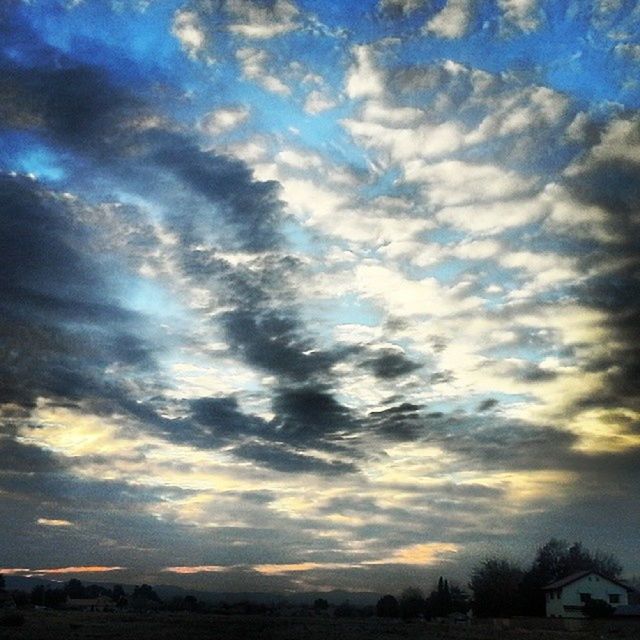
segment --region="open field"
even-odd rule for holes
[[[640,640],[640,626],[614,629],[609,626],[595,625],[588,630],[570,631],[521,629],[513,628],[499,629],[486,625],[458,626],[440,625],[435,623],[390,621],[376,618],[362,619],[300,618],[253,616],[222,616],[202,614],[162,613],[145,614],[64,612],[58,611],[27,611],[25,624],[19,628],[0,627],[0,638],[8,640],[107,640],[252,640],[256,639],[277,640],[393,640],[397,639],[470,640],[560,640],[567,638],[574,640],[600,640],[604,638],[624,638],[630,640]]]

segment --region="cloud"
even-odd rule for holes
[[[205,50],[208,45],[208,37],[201,23],[200,16],[196,11],[182,9],[176,11],[173,17],[171,32],[180,42],[182,48],[192,60],[198,59]]]
[[[214,136],[236,128],[244,123],[249,119],[250,113],[249,109],[244,106],[231,106],[229,107],[217,109],[206,114],[201,120],[199,125],[202,131],[206,133]]]
[[[228,27],[231,33],[251,39],[268,39],[288,33],[299,28],[299,22],[300,12],[294,3],[289,0],[276,0],[266,3],[253,0],[227,0],[225,4],[226,11],[230,14],[232,22]]]
[[[328,460],[296,451],[284,446],[273,444],[250,442],[234,448],[231,452],[236,456],[284,473],[308,473],[335,474],[354,473],[357,469],[353,463],[334,459]]]
[[[429,20],[423,28],[424,34],[433,34],[438,37],[453,39],[459,38],[466,34],[470,27],[474,17],[475,5],[475,0],[448,0],[442,10]]]
[[[384,89],[382,75],[375,63],[374,51],[371,46],[364,45],[360,45],[353,48],[353,53],[355,60],[348,72],[346,79],[346,93],[349,98],[355,99],[382,95]]]
[[[421,368],[422,365],[413,361],[405,356],[403,351],[390,350],[384,350],[379,354],[372,358],[362,362],[361,366],[370,368],[377,377],[385,379],[393,379],[410,373]]]
[[[530,32],[539,27],[539,19],[537,14],[538,6],[538,0],[498,0],[498,7],[502,10],[504,19],[508,22],[514,25],[524,32]]]
[[[35,574],[42,575],[54,575],[77,574],[82,574],[87,573],[92,574],[107,573],[126,570],[126,567],[116,566],[103,566],[98,565],[94,566],[72,566],[66,567],[44,568],[32,569],[28,572]]]
[[[37,523],[38,525],[50,527],[68,527],[73,526],[73,523],[67,520],[61,519],[38,518]]]
[[[338,105],[336,101],[329,93],[318,90],[312,90],[307,97],[304,104],[304,111],[312,115],[316,115],[333,108]]]
[[[383,564],[423,565],[427,565],[438,563],[451,554],[459,552],[460,546],[452,543],[434,542],[422,543],[412,545],[396,550],[390,557],[373,561],[365,561],[364,565]]]
[[[379,0],[378,7],[383,14],[393,18],[407,16],[424,6],[426,0]]]
[[[281,79],[275,75],[271,74],[267,71],[267,65],[269,61],[269,57],[266,51],[248,47],[237,49],[236,56],[242,68],[243,75],[246,79],[254,81],[268,91],[274,93],[284,96],[288,96],[292,93],[290,88]]]

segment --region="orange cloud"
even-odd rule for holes
[[[299,572],[326,569],[336,569],[351,568],[358,565],[339,563],[326,563],[304,562],[303,563],[283,564],[268,564],[256,565],[252,567],[255,571],[265,575],[277,575],[292,572]]]
[[[87,573],[99,573],[125,570],[127,567],[113,566],[73,566],[69,567],[49,568],[32,569],[30,568],[0,568],[0,574],[9,575],[40,575],[45,574],[49,575],[62,574]]]
[[[69,521],[61,519],[38,518],[37,523],[38,525],[47,526],[58,527],[62,527],[73,526],[73,523]]]
[[[35,569],[31,570],[31,573],[46,574],[61,574],[84,573],[97,573],[117,571],[125,570],[127,567],[115,566],[73,566],[69,567],[65,567],[45,569]]]
[[[181,566],[167,567],[161,570],[164,572],[168,572],[180,574],[212,573],[224,572],[230,569],[231,567],[216,565],[198,565],[194,566]]]
[[[372,565],[395,564],[418,565],[430,565],[442,561],[446,556],[456,553],[460,550],[460,546],[456,544],[452,543],[431,542],[408,546],[394,551],[390,557],[378,560],[369,561],[365,561],[361,564]]]

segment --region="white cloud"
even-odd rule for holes
[[[475,0],[447,0],[445,7],[436,15],[428,21],[422,30],[427,34],[431,34],[441,37],[451,39],[462,37],[469,29],[473,16],[475,5]]]
[[[286,96],[291,94],[291,89],[278,78],[267,71],[267,66],[269,59],[266,51],[248,47],[237,49],[236,56],[242,68],[244,77],[257,83],[268,91],[281,95]]]
[[[200,122],[200,129],[209,134],[216,135],[230,130],[235,128],[248,120],[250,113],[248,108],[243,106],[238,106],[234,107],[225,107],[210,112],[205,115]]]
[[[180,42],[182,48],[191,59],[197,59],[207,45],[207,36],[202,26],[199,15],[196,11],[182,9],[176,11],[173,17],[172,28],[172,33]]]
[[[374,122],[348,119],[343,121],[343,125],[353,137],[366,147],[382,150],[389,154],[390,159],[395,162],[403,162],[415,157],[432,157],[442,155],[459,149],[464,141],[464,134],[455,122],[446,122],[437,125],[423,124],[414,128],[400,128],[390,127]]]
[[[523,31],[530,32],[536,29],[539,25],[539,19],[537,15],[538,4],[539,0],[498,0],[498,7],[502,10],[504,19],[508,22],[516,26]]]
[[[355,62],[350,68],[347,75],[346,84],[346,93],[349,98],[356,99],[365,97],[380,96],[384,93],[384,76],[381,70],[376,66],[373,53],[373,49],[369,46],[364,45],[360,45],[353,48],[353,53],[355,57]]]
[[[304,108],[305,112],[314,115],[330,109],[336,106],[337,102],[326,91],[312,90],[308,95],[305,101]]]
[[[536,185],[536,179],[526,177],[515,172],[503,169],[499,166],[487,164],[475,164],[454,160],[447,160],[433,164],[429,164],[421,160],[413,160],[404,165],[406,181],[422,183],[426,186],[425,195],[431,205],[442,207],[448,207],[509,200],[527,193]]]
[[[232,33],[253,39],[268,39],[295,30],[299,25],[298,18],[300,12],[293,2],[286,0],[276,0],[270,3],[258,3],[251,0],[227,0],[226,9],[237,22],[230,25],[229,29]]]

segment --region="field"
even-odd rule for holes
[[[0,627],[0,638],[8,640],[107,640],[258,640],[393,640],[397,639],[470,640],[593,640],[622,638],[640,640],[640,624],[624,628],[614,628],[610,625],[596,625],[588,629],[569,631],[530,629],[508,628],[502,629],[480,624],[469,626],[416,622],[387,621],[375,618],[365,619],[298,618],[254,616],[221,616],[202,614],[183,614],[157,613],[149,614],[68,612],[56,611],[26,611],[24,625],[17,627]]]

